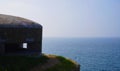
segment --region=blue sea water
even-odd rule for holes
[[[61,55],[69,58],[74,60],[80,64],[81,66],[81,71],[120,71],[120,38],[44,38],[43,41],[43,53],[50,54]]]

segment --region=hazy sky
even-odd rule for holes
[[[120,0],[0,0],[0,13],[2,14],[6,14],[18,16],[30,19],[39,23],[42,25],[43,25],[43,36],[46,37],[120,37]]]

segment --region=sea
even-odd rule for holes
[[[42,49],[43,53],[48,54],[50,54],[62,56],[69,58],[75,61],[81,65],[81,70],[79,71],[120,71],[120,38],[43,38],[43,45]]]

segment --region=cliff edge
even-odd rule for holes
[[[48,59],[46,63],[42,65],[39,65],[31,69],[31,71],[80,71],[80,65],[74,61],[61,56],[51,55],[45,55]]]
[[[51,55],[44,55],[40,56],[0,56],[0,71],[80,71],[80,65],[73,61],[69,59],[65,58],[61,56]]]

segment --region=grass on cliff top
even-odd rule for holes
[[[56,56],[56,58],[61,62],[57,64],[56,65],[44,71],[74,71],[75,67],[76,69],[76,64],[72,61],[65,58],[61,56]]]
[[[35,57],[21,56],[0,56],[0,71],[30,71],[31,69],[32,68],[39,65],[44,65],[42,64],[46,63],[49,58],[49,56],[44,55],[40,57]],[[60,62],[54,66],[45,70],[46,71],[70,71],[74,69],[76,65],[71,61],[61,56],[56,56],[56,57]]]

